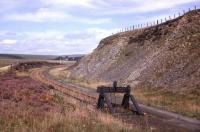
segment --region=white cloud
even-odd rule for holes
[[[13,0],[0,0],[0,10],[1,8],[0,13],[3,12],[9,12],[7,11],[12,10],[24,4],[23,3],[24,0],[17,1]]]
[[[39,22],[48,22],[46,21],[52,22],[61,21],[69,19],[71,16],[66,14],[66,13],[55,11],[51,11],[47,9],[43,8],[40,8],[37,12],[31,13],[18,13],[5,16],[3,19],[8,20],[22,21]]]
[[[81,30],[77,30],[69,32],[57,31],[53,30],[41,32],[23,32],[21,33],[23,37],[22,38],[18,38],[18,40],[5,40],[0,43],[1,44],[9,43],[10,44],[10,48],[16,52],[20,52],[32,54],[73,54],[88,53],[92,52],[93,49],[96,48],[100,40],[105,37],[111,35],[112,32],[116,32],[117,29],[113,29],[107,30],[109,29],[93,28],[87,28],[89,29]],[[16,45],[11,45],[12,42],[12,44],[16,43]],[[1,45],[0,46],[0,53],[1,51]],[[6,51],[10,53],[10,50]],[[5,48],[4,51],[5,53]]]
[[[69,7],[78,6],[81,7],[79,6],[83,7],[87,7],[91,8],[94,6],[91,4],[92,0],[41,0],[41,3],[42,1],[45,5],[54,6],[64,6]]]
[[[200,0],[142,0],[144,1],[138,0],[111,0],[106,4],[109,6],[103,7],[100,9],[102,10],[101,12],[97,12],[97,14],[106,15],[116,15],[120,14],[137,13],[144,13],[152,11],[158,11],[163,9],[167,9],[174,8],[177,6],[188,3],[196,2]]]
[[[62,22],[77,22],[87,24],[95,24],[110,23],[112,20],[109,18],[99,18],[93,19],[89,18],[79,17],[73,16],[64,12],[60,11],[52,11],[46,8],[41,8],[37,11],[32,13],[18,13],[7,15],[3,17],[3,20],[23,21],[30,22]]]
[[[34,11],[18,12],[6,13],[2,16],[2,20],[16,21],[35,22],[63,22],[67,23],[72,22],[77,22],[87,24],[99,24],[112,23],[112,17],[115,15],[123,14],[140,13],[147,13],[153,11],[158,11],[163,9],[167,9],[174,8],[182,4],[191,3],[200,0],[147,0],[143,1],[139,0],[97,0],[99,1],[91,0],[39,0],[35,3],[40,2],[38,6],[38,10]],[[25,7],[27,3],[27,0],[22,0],[22,2],[20,2],[21,6]],[[9,2],[9,4],[14,6],[15,5],[19,6],[20,5],[15,2]],[[4,6],[6,7],[6,2],[3,2]],[[9,5],[7,9],[12,9]],[[110,17],[105,17],[104,15],[108,16]],[[84,7],[84,9],[81,8]]]
[[[4,45],[8,46],[16,44],[17,40],[5,39],[1,41],[0,40],[0,45]]]
[[[60,54],[83,53],[89,53],[96,47],[101,39],[114,33],[118,30],[112,29],[111,30],[99,28],[97,27],[112,27],[140,23],[148,22],[167,17],[171,12],[167,10],[164,14],[161,10],[165,9],[176,9],[183,4],[189,3],[188,6],[193,2],[200,0],[35,0],[34,2],[29,0],[22,0],[18,1],[12,0],[0,0],[0,11],[1,23],[0,27],[8,31],[0,31],[0,52],[5,51],[22,52],[38,54]],[[53,30],[47,31],[41,31],[47,29],[47,28],[62,29],[62,31],[57,31]],[[10,31],[12,28],[19,32],[14,32]],[[148,12],[153,12],[156,11],[156,13],[152,15]],[[16,20],[20,26],[15,26]],[[25,25],[23,22],[32,22]],[[144,16],[143,16],[139,13],[144,13]],[[58,28],[54,26],[55,22]],[[21,32],[22,29],[25,32]],[[68,29],[67,27],[72,26]],[[65,27],[60,27],[64,25]],[[79,29],[81,30],[74,30]]]
[[[75,17],[71,20],[73,21],[87,24],[102,24],[111,23],[112,21],[112,19],[110,18],[102,18],[98,19],[84,18],[78,18],[76,17],[75,19]]]

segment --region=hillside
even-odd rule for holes
[[[35,55],[21,54],[0,54],[0,59],[24,59],[39,60],[52,60],[56,58],[58,56],[50,55]]]
[[[73,66],[70,70],[70,78],[77,78],[87,80],[95,80],[110,81],[117,80],[122,83],[131,84],[132,87],[137,87],[160,88],[158,89],[165,88],[174,91],[184,91],[188,89],[195,89],[200,94],[200,10],[192,11],[178,18],[152,27],[119,33],[108,37],[102,40],[99,45],[94,51],[94,52],[86,56]]]

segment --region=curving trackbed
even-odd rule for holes
[[[50,86],[66,95],[76,99],[82,102],[96,106],[98,95],[95,91],[91,89],[78,86],[74,84],[69,83],[62,80],[58,80],[56,79],[48,73],[51,68],[41,68],[39,69],[34,69],[31,73],[31,77],[35,80],[41,81],[43,83]],[[146,106],[141,104],[140,106],[143,110],[143,111],[149,115],[150,115],[155,118],[155,117],[157,118],[153,120],[159,120],[156,122],[158,122],[167,126],[172,126],[174,127],[171,129],[168,130],[171,131],[176,130],[174,129],[173,128],[182,128],[179,130],[184,131],[190,131],[199,132],[200,130],[200,121],[177,114],[174,113],[161,110],[152,107]],[[52,68],[57,68],[55,67],[54,67]]]

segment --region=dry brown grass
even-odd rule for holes
[[[134,94],[139,102],[147,105],[157,107],[161,109],[170,111],[174,112],[187,116],[195,118],[200,119],[200,89],[197,88],[192,90],[186,91],[183,93],[182,94],[178,93],[174,93],[171,91],[167,91],[166,89],[158,91],[159,90],[154,89],[150,89],[144,88],[146,89],[135,89],[133,94]],[[155,92],[156,91],[158,92]]]
[[[120,120],[111,116],[112,115],[102,113],[94,110],[95,109],[91,107],[86,105],[81,104],[75,101],[71,101],[71,98],[67,100],[74,103],[72,104],[76,107],[75,111],[70,111],[66,108],[64,113],[54,112],[48,112],[44,114],[40,114],[35,112],[34,109],[23,109],[18,107],[15,109],[10,109],[3,114],[0,114],[0,130],[4,132],[39,132],[37,131],[44,132],[81,132],[79,131],[89,132],[93,131],[98,132],[106,131],[113,132],[117,132],[121,131],[125,132],[129,132],[143,131],[140,126],[134,125],[129,125],[124,123]]]
[[[4,73],[8,71],[10,68],[10,66],[3,66],[5,67],[0,67],[0,73]]]
[[[30,73],[29,72],[21,71],[22,72],[16,71],[16,75],[20,77],[26,77],[30,76]]]
[[[75,79],[77,80],[73,79],[67,79],[65,80],[71,83],[76,84],[83,87],[95,89],[99,86],[105,85],[104,86],[110,85],[110,83],[105,82],[101,81],[99,82],[95,81],[91,82],[89,81],[85,81],[82,79]]]
[[[60,67],[59,68],[55,68],[49,71],[49,74],[54,77],[60,79],[62,78],[63,79],[67,82],[68,82],[79,85],[80,86],[90,88],[95,89],[99,86],[104,85],[108,85],[111,83],[100,81],[88,81],[82,78],[77,79],[71,78],[69,78],[70,71],[69,73],[68,69],[67,71],[66,68]]]
[[[120,119],[114,117],[109,114],[103,113],[97,110],[93,107],[89,105],[82,103],[67,96],[62,94],[62,92],[56,91],[52,89],[45,88],[46,86],[38,84],[38,86],[29,83],[32,80],[27,81],[27,84],[19,79],[21,78],[27,78],[23,76],[21,77],[12,75],[15,81],[18,79],[20,80],[15,82],[25,83],[16,87],[20,88],[13,94],[15,95],[9,94],[13,97],[8,98],[0,97],[0,131],[5,132],[67,132],[78,132],[80,131],[89,132],[93,131],[98,132],[106,131],[113,132],[125,131],[123,132],[143,131],[144,126],[142,126],[139,124],[129,124],[125,123]],[[3,95],[6,94],[5,89],[0,91]],[[8,78],[9,76],[6,78],[9,82],[12,78]],[[21,87],[27,87],[23,91]],[[34,87],[28,87],[26,86],[32,85]],[[18,97],[22,99],[18,101]],[[10,91],[14,91],[11,88]],[[38,94],[36,96],[36,90]]]
[[[17,63],[25,61],[26,60],[20,59],[0,59],[0,67],[8,66],[9,65],[13,64],[17,64]]]

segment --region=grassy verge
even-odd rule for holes
[[[60,68],[55,68],[49,71],[49,74],[58,79],[62,79],[61,78],[65,80],[67,82],[71,83],[84,87],[88,88],[95,89],[99,86],[104,85],[109,85],[109,83],[108,82],[96,81],[91,81],[93,82],[84,79],[82,78],[77,79],[73,78],[69,78],[69,74],[71,74],[66,70],[67,69],[62,67]]]
[[[85,110],[81,110],[81,112],[79,111],[64,115],[59,113],[46,113],[46,115],[40,116],[36,116],[31,113],[25,112],[26,111],[16,112],[16,111],[9,115],[9,117],[0,117],[0,130],[4,131],[5,132],[27,132],[25,131],[34,132],[38,132],[36,131],[45,132],[77,132],[82,131],[89,132],[93,131],[98,132],[107,131],[112,132],[127,131],[133,132],[138,131],[142,131],[141,129],[137,127],[138,126],[133,127],[126,125],[115,119],[114,119],[107,115],[104,115],[98,114],[95,120],[93,115],[89,115]]]
[[[23,60],[13,59],[0,59],[0,67],[4,67],[12,64],[15,64],[22,61]]]
[[[165,90],[167,89],[160,90],[144,88],[146,89],[135,89],[133,94],[135,95],[137,99],[140,103],[145,104],[151,106],[157,107],[164,110],[170,111],[184,115],[190,117],[200,119],[200,87],[194,89],[186,91],[183,93],[177,93],[170,91]]]
[[[30,107],[22,108],[9,109],[6,111],[3,112],[5,113],[0,112],[0,130],[4,132],[39,132],[37,131],[44,132],[81,132],[79,131],[85,132],[89,132],[93,131],[98,132],[123,132],[133,132],[148,131],[147,126],[144,130],[144,126],[136,125],[131,125],[123,123],[121,120],[113,117],[109,114],[102,113],[97,111],[95,111],[89,106],[88,106],[72,101],[74,103],[64,107],[61,105],[64,109],[62,112],[39,112],[34,110],[36,109]],[[62,102],[66,103],[60,95],[56,95],[56,98],[59,98],[58,103],[63,104]],[[68,108],[73,105],[73,110]],[[70,99],[67,100],[70,101]]]

